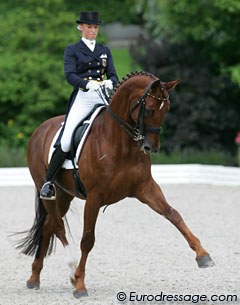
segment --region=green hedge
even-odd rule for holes
[[[101,18],[104,22],[120,21],[127,23],[136,21],[136,15],[132,10],[130,1],[100,1],[96,2],[88,1],[44,0],[38,3],[34,0],[26,0],[22,2],[13,0],[0,3],[1,16],[0,21],[0,39],[1,43],[0,52],[0,115],[1,119],[0,126],[0,145],[8,144],[11,148],[25,146],[31,133],[42,121],[59,114],[65,113],[68,99],[72,89],[65,79],[63,68],[63,54],[66,46],[79,40],[80,36],[77,30],[75,21],[79,16],[79,12],[85,10],[100,10]],[[117,62],[120,78],[124,75],[125,71],[129,72],[129,57],[127,51],[117,51],[116,59],[123,56],[124,64]],[[106,39],[100,30],[99,43],[105,43]]]
[[[170,154],[167,154],[161,151],[159,154],[151,154],[152,164],[202,164],[217,165],[234,166],[238,166],[237,157],[237,153],[233,155],[220,151],[212,151],[200,152],[196,151],[188,152],[175,151]],[[27,166],[26,157],[26,148],[24,147],[14,148],[16,147],[10,147],[6,145],[0,145],[0,167],[22,167]]]
[[[158,154],[153,154],[151,155],[152,163],[155,164],[199,164],[218,165],[233,166],[237,166],[237,155],[235,155],[221,151],[214,151],[216,150],[208,151],[179,151],[175,150],[169,154],[163,153],[165,152],[161,152]]]

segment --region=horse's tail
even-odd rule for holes
[[[38,251],[39,246],[42,239],[42,230],[47,214],[47,212],[40,197],[40,195],[38,191],[36,191],[35,202],[35,217],[34,222],[31,229],[28,231],[21,232],[16,234],[27,234],[26,236],[17,243],[16,248],[21,250],[21,253],[31,256],[36,255]],[[52,252],[54,248],[55,244],[55,237],[53,234],[50,239],[48,250],[46,254],[46,255],[50,255]]]

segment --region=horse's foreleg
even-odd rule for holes
[[[92,249],[94,245],[95,239],[95,226],[99,210],[99,206],[91,200],[87,199],[85,206],[84,215],[84,224],[83,235],[81,241],[81,250],[82,254],[81,257],[80,262],[75,272],[75,280],[76,288],[74,292],[74,297],[79,298],[83,296],[87,296],[87,290],[85,284],[85,269],[87,258],[89,253]]]
[[[149,205],[153,210],[162,215],[166,218],[174,225],[175,225],[185,238],[190,246],[196,254],[196,260],[200,268],[204,268],[214,266],[214,263],[211,258],[207,251],[203,248],[199,240],[191,231],[185,223],[183,219],[179,213],[173,208],[168,204],[159,186],[154,181],[150,181],[152,182],[138,194],[137,198],[141,201]]]

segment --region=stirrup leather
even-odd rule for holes
[[[40,192],[40,197],[41,199],[50,200],[55,200],[56,198],[56,188],[54,184],[49,181],[48,181],[44,183]]]

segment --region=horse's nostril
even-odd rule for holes
[[[145,145],[144,148],[145,153],[151,153],[151,148],[149,146]]]

